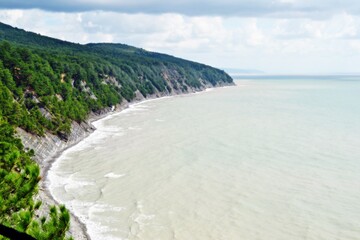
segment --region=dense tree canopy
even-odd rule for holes
[[[20,127],[31,133],[42,135],[47,130],[56,134],[69,134],[71,120],[80,121],[85,119],[89,112],[98,110],[118,104],[124,99],[131,101],[134,97],[137,90],[146,97],[158,92],[169,94],[174,90],[182,92],[188,92],[189,88],[200,89],[204,84],[215,85],[219,83],[229,83],[233,80],[223,71],[204,65],[162,54],[151,52],[121,44],[94,44],[82,45],[65,42],[16,29],[0,23],[0,86],[2,94],[1,99],[3,115],[10,123]],[[1,38],[8,40],[1,42]]]

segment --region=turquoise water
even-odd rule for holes
[[[258,78],[236,80],[237,86],[217,89],[202,93],[162,99],[143,103],[95,123],[98,130],[83,142],[65,152],[50,170],[48,179],[51,191],[57,200],[64,203],[86,223],[93,239],[217,239],[276,240],[301,239],[360,239],[360,77],[311,77],[263,76]]]

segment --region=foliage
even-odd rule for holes
[[[41,202],[34,202],[33,197],[38,192],[39,171],[39,167],[31,158],[32,152],[26,152],[20,140],[14,136],[14,130],[12,126],[0,116],[0,206],[0,224],[14,228],[19,231],[28,233],[37,239],[65,239],[65,234],[69,227],[70,219],[69,213],[64,206],[56,207],[52,207],[50,211],[50,216],[39,221],[36,216],[35,212],[40,206]],[[0,239],[5,239],[4,237],[0,236]]]
[[[47,131],[60,135],[69,134],[71,121],[83,121],[91,111],[95,112],[105,107],[110,107],[120,103],[124,99],[131,101],[135,96],[135,91],[138,90],[145,96],[161,92],[170,93],[173,89],[185,92],[190,88],[199,89],[206,83],[213,85],[224,82],[228,83],[232,82],[232,78],[222,71],[205,65],[173,57],[168,55],[151,52],[122,44],[94,44],[80,45],[43,36],[22,30],[0,23],[0,98],[3,116],[12,124],[38,135],[42,135]]]

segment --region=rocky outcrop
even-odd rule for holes
[[[82,123],[73,122],[71,126],[71,132],[66,142],[58,136],[50,133],[46,133],[44,137],[37,136],[29,133],[19,128],[18,127],[17,131],[22,141],[24,146],[28,149],[33,149],[35,153],[35,159],[39,164],[42,169],[46,168],[51,162],[51,158],[64,149],[75,144],[95,130],[91,123],[82,122]]]
[[[28,150],[32,149],[35,153],[34,160],[40,165],[41,173],[41,177],[46,177],[46,173],[49,168],[54,160],[61,152],[70,147],[73,146],[91,134],[96,128],[90,123],[116,111],[120,111],[128,107],[129,104],[125,99],[122,103],[112,107],[105,108],[97,112],[91,112],[89,115],[88,120],[80,123],[73,121],[71,125],[71,130],[69,135],[65,137],[58,136],[48,132],[43,137],[32,134],[27,132],[20,128],[17,128],[17,133],[26,149]],[[139,101],[143,99],[139,97]]]

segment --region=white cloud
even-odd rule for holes
[[[262,31],[257,25],[257,19],[249,19],[248,22],[245,27],[244,30],[243,36],[247,37],[246,38],[246,43],[250,46],[258,46],[263,44],[265,40],[265,36]]]
[[[16,25],[16,24],[23,16],[24,11],[22,10],[13,10],[9,11],[0,11],[0,20],[6,21],[9,24]]]
[[[330,71],[341,72],[349,71],[354,72],[358,69],[357,64],[360,60],[360,42],[359,38],[360,20],[358,16],[343,12],[326,19],[293,18],[249,18],[235,17],[227,18],[216,16],[201,16],[193,17],[172,13],[156,15],[139,13],[133,14],[100,11],[77,13],[56,13],[39,10],[1,10],[0,15],[0,21],[10,24],[17,27],[69,41],[82,43],[93,42],[115,42],[124,43],[154,51],[166,53],[220,67],[247,68],[264,70],[268,72],[326,72]]]

